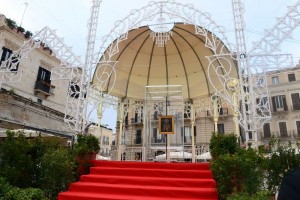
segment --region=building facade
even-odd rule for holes
[[[40,45],[40,47],[34,49],[28,54],[27,58],[21,60],[14,68],[7,71],[7,67],[8,63],[5,63],[11,56],[16,51],[27,41],[30,39],[16,29],[8,27],[5,16],[0,15],[0,55],[1,75],[0,106],[1,110],[0,115],[0,125],[2,134],[4,134],[6,129],[29,129],[71,138],[73,134],[71,129],[64,121],[64,112],[70,83],[66,80],[51,80],[51,69],[60,65],[60,60],[54,56],[50,48]],[[17,80],[13,79],[11,81],[6,77],[17,77]]]
[[[271,136],[275,136],[283,140],[290,141],[297,141],[300,135],[300,99],[299,95],[300,91],[300,66],[298,63],[295,67],[269,72],[268,72],[266,76],[269,94],[270,103],[272,112],[272,118],[270,122],[265,123],[263,129],[261,129],[259,133],[260,137],[263,142],[267,142]]]
[[[89,133],[94,135],[99,139],[100,143],[100,149],[98,155],[99,155],[106,158],[110,158],[111,156],[111,150],[113,139],[113,133],[112,129],[102,126],[99,127],[95,125],[91,125],[89,128]]]

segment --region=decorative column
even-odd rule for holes
[[[240,135],[239,130],[239,107],[238,96],[240,91],[239,84],[238,80],[236,79],[231,79],[227,84],[228,89],[232,96],[233,102],[234,119],[235,125],[235,133],[238,139],[239,139]],[[247,133],[246,136],[247,138]]]
[[[122,101],[119,108],[120,109],[119,112],[119,119],[120,125],[119,132],[117,138],[118,136],[117,143],[117,160],[120,161],[121,161],[122,155],[122,138],[123,126],[124,110],[124,102]]]
[[[237,97],[237,93],[238,92],[234,91],[233,92],[232,96],[233,94],[234,108],[234,117],[235,121],[234,119],[235,125],[235,132],[238,139],[239,139],[240,135],[239,130],[239,121],[238,123],[239,119],[238,121],[239,115],[238,102]],[[247,136],[249,134],[246,134],[246,138]]]
[[[103,111],[102,108],[103,105],[101,104],[103,103],[102,98],[104,97],[100,96],[100,101],[97,112],[98,122],[98,130],[100,130],[101,123]]]
[[[102,102],[103,104],[102,98],[103,98],[101,95],[100,100],[100,101],[97,112],[98,120],[98,131],[100,131],[100,152],[101,152],[103,148],[102,147],[102,133],[101,122],[103,114],[102,105],[103,107]]]
[[[147,147],[146,148],[147,144],[146,128],[146,112],[144,112],[146,106],[144,101],[144,103],[143,110],[141,111],[143,114],[143,123],[142,121],[143,125],[142,140],[142,162],[145,162],[146,161]]]
[[[192,147],[192,163],[195,163],[195,141],[194,132],[195,118],[194,107],[192,103],[191,105],[191,134],[192,144],[191,149]]]
[[[218,109],[218,99],[215,95],[213,98],[213,111],[214,127],[214,132],[217,133],[218,133],[218,126],[217,128],[219,114]]]

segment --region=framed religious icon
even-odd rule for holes
[[[159,119],[159,130],[160,134],[174,134],[174,116],[172,115],[168,115],[170,116],[160,116]]]

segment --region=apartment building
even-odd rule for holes
[[[89,128],[89,133],[94,135],[99,139],[100,143],[100,149],[98,154],[101,156],[108,158],[112,157],[111,156],[111,148],[113,140],[113,133],[112,129],[106,127],[101,125],[99,128],[97,125],[91,125]]]
[[[0,15],[0,55],[2,67],[0,72],[2,82],[0,93],[0,130],[3,136],[6,129],[28,129],[57,135],[67,137],[72,137],[72,131],[68,125],[64,122],[64,114],[69,86],[68,80],[51,80],[51,69],[60,65],[60,60],[54,56],[50,48],[42,46],[35,48],[29,53],[27,58],[23,59],[9,72],[5,71],[5,61],[27,41],[31,38],[14,28],[7,25],[5,16]],[[10,80],[6,77],[10,77],[17,78]],[[4,77],[6,78],[4,82]]]
[[[266,76],[269,94],[269,98],[271,102],[272,118],[270,122],[264,124],[263,129],[259,131],[260,136],[262,141],[268,141],[271,136],[275,136],[284,140],[289,140],[293,141],[297,140],[300,135],[300,99],[299,95],[300,91],[300,66],[298,63],[295,67],[274,71],[268,72]]]

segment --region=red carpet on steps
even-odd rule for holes
[[[80,181],[71,184],[68,191],[60,193],[57,200],[143,200],[172,200],[176,199],[185,200],[216,200],[218,199],[216,187],[216,183],[213,179],[208,163],[168,163],[146,162],[130,162],[108,161],[97,161],[93,161],[93,167],[91,167],[90,174],[81,176]]]

